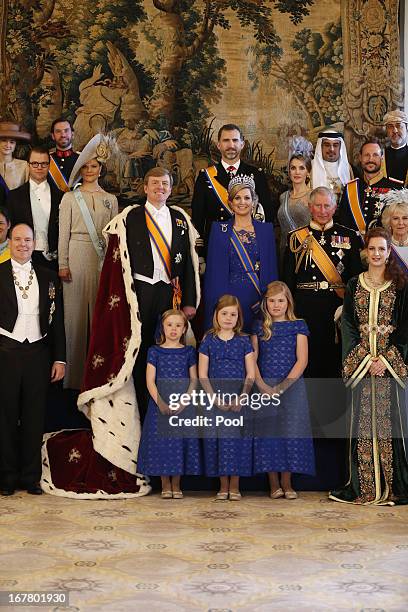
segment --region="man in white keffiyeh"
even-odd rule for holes
[[[323,186],[333,189],[338,199],[343,189],[344,185],[354,178],[351,166],[348,161],[346,148],[342,133],[329,128],[319,133],[314,156],[312,163],[312,188]]]

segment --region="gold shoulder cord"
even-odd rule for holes
[[[305,270],[309,261],[311,261],[312,255],[312,236],[313,235],[309,234],[302,243],[301,241],[296,247],[297,236],[295,231],[290,236],[289,247],[291,252],[295,254],[296,267],[295,268],[295,273],[297,273],[299,269],[304,258],[306,257],[305,264]]]

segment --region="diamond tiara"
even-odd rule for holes
[[[228,185],[228,191],[231,191],[234,186],[239,185],[246,185],[250,187],[255,191],[255,183],[253,175],[243,175],[245,174],[238,175],[237,173],[237,175],[233,177],[230,181]]]

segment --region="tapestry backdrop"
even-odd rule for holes
[[[41,142],[47,140],[51,121],[64,113],[75,126],[75,146],[78,150],[98,131],[115,131],[121,154],[109,170],[110,187],[133,199],[142,193],[142,176],[148,168],[160,163],[172,169],[175,179],[175,198],[183,204],[189,203],[197,171],[215,157],[214,143],[219,126],[230,121],[242,126],[247,142],[245,157],[267,170],[272,188],[281,191],[289,136],[300,133],[315,142],[318,131],[328,124],[344,130],[348,146],[355,153],[363,136],[377,131],[388,108],[403,107],[403,96],[398,25],[399,0],[206,0],[1,0],[0,44],[0,116],[14,118],[32,131]]]

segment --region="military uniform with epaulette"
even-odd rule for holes
[[[61,150],[54,148],[49,151],[51,157],[63,177],[55,176],[51,166],[49,173],[54,183],[60,190],[65,191],[69,190],[67,186],[70,175],[79,156],[79,153],[75,151],[71,148],[67,150]],[[64,187],[63,181],[67,185]]]
[[[212,222],[217,221],[221,222],[230,219],[231,215],[222,204],[216,191],[204,168],[199,173],[195,184],[191,207],[192,209],[192,220],[195,227],[199,233],[201,238],[196,244],[197,250],[200,257],[206,257],[209,236]],[[257,168],[242,161],[240,163],[236,175],[252,175],[255,182],[256,192],[264,212],[264,219],[259,220],[272,221],[276,215],[276,211],[273,206],[270,192],[264,172],[261,168]],[[231,178],[221,162],[214,166],[215,172],[214,181],[215,185],[219,184],[223,190],[227,189]]]
[[[355,231],[331,221],[322,228],[317,222],[311,221],[309,225],[298,229],[290,233],[284,259],[283,279],[289,287],[294,297],[297,316],[305,319],[310,331],[309,346],[309,362],[306,375],[315,378],[333,378],[340,375],[341,359],[340,345],[336,341],[336,332],[334,320],[334,314],[341,304],[345,286],[349,279],[361,272],[362,268],[359,251],[359,239]]]
[[[359,232],[361,236],[360,249],[362,245],[362,238],[368,229],[376,225],[381,225],[381,216],[384,205],[381,200],[380,196],[391,190],[403,188],[403,182],[393,178],[387,177],[381,172],[380,174],[368,183],[361,178],[357,178],[347,184],[344,190],[336,215],[338,222]]]

